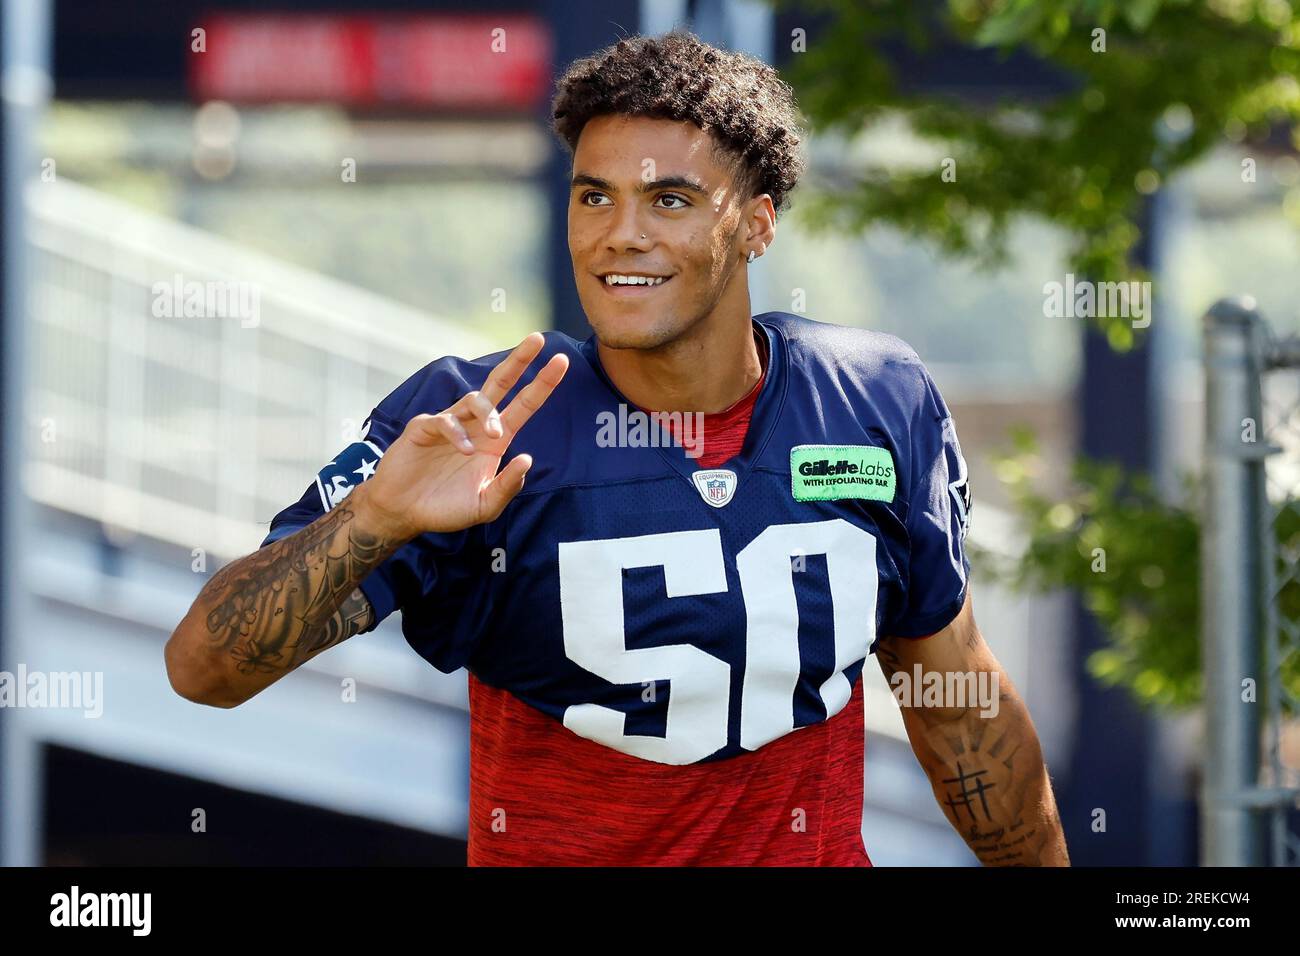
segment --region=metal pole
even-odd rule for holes
[[[1258,536],[1263,501],[1263,467],[1268,451],[1263,432],[1261,389],[1263,322],[1251,297],[1216,302],[1203,319],[1206,394],[1205,417],[1205,490],[1201,551],[1201,635],[1205,689],[1206,760],[1201,794],[1202,864],[1209,866],[1260,866],[1263,860],[1262,827],[1251,800],[1258,783],[1261,718],[1261,608],[1259,583],[1264,570]],[[1257,694],[1245,700],[1243,681],[1252,679]]]
[[[0,446],[7,450],[8,467],[0,469],[0,671],[7,668],[13,653],[14,637],[25,620],[28,595],[20,572],[29,537],[30,507],[21,481],[26,462],[25,377],[29,307],[29,280],[24,193],[38,172],[34,132],[52,88],[49,70],[52,11],[48,0],[4,0],[0,16],[0,99],[3,105],[3,132],[0,138],[0,318]],[[30,741],[19,737],[12,716],[0,714],[0,865],[30,865],[35,862],[34,810],[30,799],[33,789]]]

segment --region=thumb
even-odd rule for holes
[[[521,453],[511,460],[480,493],[484,515],[482,522],[492,521],[499,517],[509,503],[523,488],[526,474],[533,462],[531,456],[525,453]]]

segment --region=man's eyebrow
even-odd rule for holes
[[[685,176],[675,175],[660,178],[649,182],[641,182],[636,191],[643,193],[669,188],[676,188],[696,193],[707,198],[708,193],[705,187],[695,179]],[[573,176],[570,189],[585,185],[605,192],[616,193],[618,190],[613,184],[599,177],[584,173],[578,173]]]

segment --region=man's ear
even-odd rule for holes
[[[754,252],[756,257],[762,255],[774,243],[776,227],[776,214],[770,195],[763,193],[747,202],[745,206],[744,220],[742,227],[745,248]]]

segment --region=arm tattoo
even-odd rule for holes
[[[312,656],[368,628],[374,613],[357,584],[402,543],[384,540],[353,526],[354,513],[346,500],[306,528],[221,569],[207,586],[212,602],[205,622],[214,645],[228,652],[240,674],[270,674],[290,670]]]
[[[916,748],[943,811],[983,864],[1001,866],[1068,865],[1068,856],[1049,780],[1030,718],[1015,694],[1003,692],[998,717],[982,718],[973,710],[964,719],[925,730],[923,745]]]
[[[997,711],[986,717],[981,707],[953,708],[938,717],[913,707],[903,707],[904,723],[914,751],[930,781],[941,810],[984,865],[1005,866],[1069,865],[1068,854],[1041,748],[1028,711],[1004,673],[999,673]],[[905,666],[893,638],[879,641],[875,654],[888,683]],[[968,650],[975,651],[982,639],[974,626],[962,641]]]

